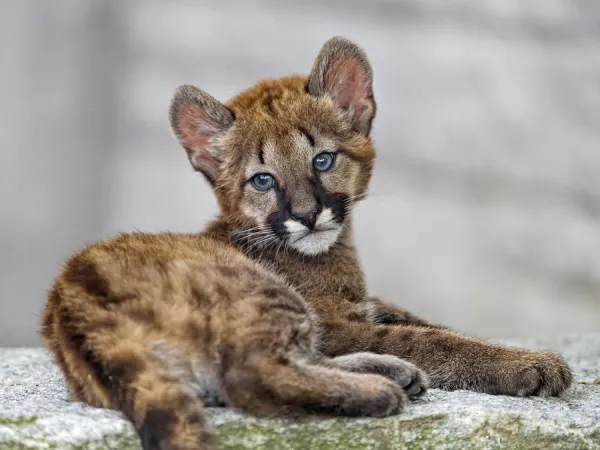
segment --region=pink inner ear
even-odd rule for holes
[[[183,139],[188,156],[194,168],[203,172],[210,176],[214,176],[218,168],[219,162],[210,151],[211,139],[221,131],[215,121],[210,118],[203,109],[195,105],[182,106],[178,115],[178,124],[177,128],[180,135]]]
[[[182,135],[188,147],[198,150],[204,147],[206,147],[210,139],[210,129],[214,129],[216,127],[209,125],[211,120],[202,109],[194,105],[182,107],[179,112],[178,129]]]
[[[340,106],[344,108],[352,107],[354,111],[360,115],[365,106],[364,101],[371,96],[368,90],[368,80],[363,67],[359,61],[354,58],[340,58],[330,64],[325,79],[325,85],[327,90],[333,93],[336,103]]]

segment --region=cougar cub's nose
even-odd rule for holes
[[[314,228],[318,211],[317,209],[313,208],[305,211],[297,212],[292,213],[292,217],[296,220],[300,222],[307,227],[311,229]]]

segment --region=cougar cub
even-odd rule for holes
[[[203,413],[203,405],[224,405],[260,414],[296,414],[307,413],[380,417],[400,412],[409,397],[421,395],[430,383],[433,387],[512,395],[557,395],[572,383],[568,366],[557,354],[502,347],[460,335],[441,326],[434,325],[368,295],[352,238],[351,214],[353,206],[366,195],[375,154],[369,134],[376,110],[371,66],[361,48],[339,36],[325,43],[309,75],[265,80],[223,104],[198,88],[186,85],[176,90],[170,109],[170,122],[194,169],[202,173],[214,189],[220,209],[219,217],[198,234],[124,234],[90,246],[69,260],[50,292],[41,333],[65,376],[74,398],[92,405],[120,410],[133,422],[145,449],[207,449],[213,444]]]

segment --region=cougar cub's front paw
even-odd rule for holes
[[[361,353],[356,353],[333,358],[332,361],[337,367],[351,372],[360,373],[372,373],[381,375],[393,381],[403,388],[407,395],[413,399],[422,395],[427,391],[428,385],[428,380],[427,375],[423,371],[413,364],[397,357],[389,355],[381,355],[365,352]]]
[[[469,389],[484,393],[517,396],[552,396],[560,394],[568,388],[572,381],[572,375],[568,365],[561,357],[551,352],[537,352],[520,349],[495,346],[481,345],[476,353],[470,353],[468,357],[457,359],[451,367],[441,365],[429,372],[433,386],[448,390],[461,389]]]
[[[510,375],[506,377],[502,393],[507,395],[526,396],[532,395],[537,396],[554,396],[559,394],[566,390],[572,383],[572,375],[569,367],[563,358],[551,352],[522,352],[520,357],[511,364],[514,368],[510,371]]]

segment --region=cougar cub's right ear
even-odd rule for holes
[[[233,123],[234,117],[227,107],[205,92],[193,86],[186,85],[178,88],[175,92],[169,110],[169,117],[171,128],[188,155],[190,162],[195,170],[202,172],[211,184],[215,182],[222,159],[217,143],[218,138],[222,136]]]
[[[329,95],[337,106],[343,109],[350,118],[354,131],[366,136],[370,133],[372,121],[376,112],[376,105],[373,93],[373,75],[371,66],[364,51],[354,43],[345,38],[338,36],[330,39],[323,46],[314,64],[308,83],[308,90],[311,95],[318,97]]]

